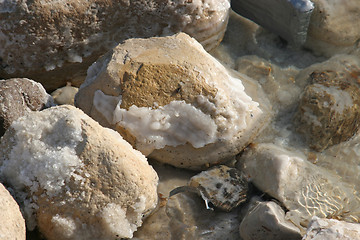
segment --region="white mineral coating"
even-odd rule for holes
[[[157,174],[147,162],[146,158],[139,152],[133,149],[117,132],[102,127],[80,110],[68,105],[64,105],[47,109],[40,112],[33,112],[15,121],[2,138],[0,152],[0,174],[1,180],[7,183],[12,188],[25,216],[28,228],[32,229],[37,225],[41,233],[48,239],[104,239],[131,238],[134,232],[142,223],[143,216],[149,213],[157,205]]]
[[[252,20],[262,26],[277,34],[295,46],[300,46],[305,43],[311,14],[314,8],[312,1],[308,0],[259,0],[255,1],[249,0],[232,0],[232,9],[243,16]]]
[[[324,219],[316,217],[313,217],[309,225],[306,233],[302,240],[351,240],[360,239],[360,224],[348,223],[343,221],[339,221],[334,219]]]
[[[20,211],[19,206],[4,186],[0,182],[0,223],[1,221],[0,228],[0,239],[3,240],[9,239],[24,240],[26,239],[25,221]]]
[[[78,88],[70,85],[72,84],[70,83],[69,82],[66,86],[59,88],[52,92],[51,95],[53,98],[55,103],[61,105],[66,104],[70,105],[74,105],[74,98],[77,92],[78,92]]]
[[[274,202],[270,201],[271,202],[258,202],[247,214],[243,219],[240,225],[240,235],[243,240],[300,240],[301,238],[300,230],[293,224],[289,221],[285,219],[285,212],[279,205]]]
[[[306,226],[313,216],[342,219],[348,221],[357,222],[360,218],[359,209],[360,201],[354,189],[351,185],[345,183],[340,177],[333,173],[315,165],[307,161],[305,156],[301,153],[293,152],[272,144],[264,144],[255,145],[246,152],[242,157],[242,166],[244,173],[248,175],[256,187],[278,200],[289,210],[286,214],[286,218],[293,222],[297,227]]]
[[[307,42],[305,46],[315,52],[330,56],[336,53],[343,52],[350,52],[359,47],[360,29],[357,25],[360,20],[360,5],[358,0],[339,1],[337,0],[313,0],[315,7],[312,14],[309,26]]]
[[[134,147],[150,157],[178,167],[191,168],[199,168],[206,164],[220,163],[239,153],[257,134],[262,128],[269,116],[268,106],[258,85],[241,75],[236,75],[242,79],[232,77],[228,72],[219,62],[206,52],[198,42],[184,33],[168,37],[144,39],[134,39],[126,41],[109,52],[89,68],[87,77],[75,98],[75,104],[105,127],[109,126],[119,131]]]
[[[140,0],[92,0],[88,1],[82,0],[68,0],[65,5],[62,1],[54,0],[45,1],[41,0],[30,1],[22,0],[1,0],[0,5],[0,77],[6,78],[19,76],[26,77],[42,82],[48,91],[65,85],[67,81],[72,81],[78,77],[86,75],[86,69],[100,56],[123,40],[136,37],[144,37],[163,36],[181,32],[185,32],[196,38],[208,51],[217,46],[222,39],[226,29],[230,5],[229,0],[199,0],[187,1],[183,0],[175,1],[150,0],[146,1]]]

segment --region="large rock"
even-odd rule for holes
[[[109,126],[116,129],[142,153],[158,160],[178,167],[193,168],[199,168],[205,165],[217,164],[228,159],[241,151],[257,134],[263,126],[269,115],[265,100],[260,98],[261,92],[258,85],[250,82],[245,88],[243,83],[247,81],[246,77],[240,76],[242,80],[232,77],[223,66],[206,52],[198,42],[185,34],[181,33],[170,37],[145,39],[133,39],[121,44],[105,55],[89,68],[87,78],[75,98],[75,104],[85,112],[105,126]],[[246,93],[253,92],[254,100]],[[262,101],[260,105],[257,101]]]
[[[359,221],[360,217],[359,212],[360,203],[359,198],[355,193],[353,186],[349,185],[342,181],[340,177],[333,173],[315,165],[307,161],[303,154],[286,150],[274,144],[260,144],[252,146],[241,158],[241,166],[245,174],[247,174],[256,187],[278,200],[289,210],[286,214],[286,219],[291,220],[297,227],[305,227],[313,216],[325,218],[332,218],[343,219],[347,221]]]
[[[132,237],[133,233],[142,223],[143,216],[148,214],[157,205],[157,174],[147,162],[146,158],[139,152],[133,149],[117,132],[102,127],[78,109],[65,105],[29,114],[15,121],[3,136],[1,144],[0,173],[1,179],[14,189],[15,194],[22,206],[27,222],[29,230],[37,226],[47,239],[105,239],[128,238]]]
[[[4,186],[0,182],[0,223],[1,221],[0,228],[0,239],[3,240],[9,239],[26,240],[25,221],[20,211],[19,206]]]
[[[32,80],[24,78],[13,78],[15,79],[0,80],[0,138],[13,121],[29,112],[34,111],[38,111],[50,106],[53,105],[53,100],[51,96],[47,94],[45,90],[41,84],[37,83]]]
[[[65,3],[56,0],[46,1],[6,0],[0,2],[0,78],[19,77],[28,77],[41,82],[47,90],[53,90],[58,87],[65,85],[67,81],[80,82],[86,74],[86,69],[100,56],[120,42],[126,39],[136,37],[148,37],[172,34],[183,31],[193,36],[209,50],[213,48],[221,41],[226,29],[230,5],[229,0],[196,0],[192,1],[132,0],[92,0],[88,1],[82,0],[70,0]]]

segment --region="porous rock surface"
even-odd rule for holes
[[[67,81],[79,82],[86,73],[86,69],[101,55],[112,48],[118,43],[128,38],[141,37],[148,37],[172,34],[183,31],[193,36],[198,40],[209,50],[218,45],[222,38],[226,29],[230,5],[229,0],[217,0],[171,1],[153,0],[149,1],[139,0],[92,0],[88,1],[82,0],[70,0],[65,3],[55,0],[46,1],[38,0],[31,1],[21,0],[6,0],[0,2],[0,54],[0,77],[4,78],[17,77],[27,77],[41,82],[48,91],[65,85]]]
[[[311,148],[318,151],[322,151],[328,147],[347,140],[353,136],[359,129],[360,123],[360,92],[359,85],[360,65],[359,59],[356,63],[347,57],[339,58],[338,62],[344,64],[340,70],[324,64],[320,65],[319,69],[311,73],[308,80],[310,83],[305,89],[301,97],[296,118],[298,122],[297,130],[303,134]],[[328,62],[330,64],[337,59]]]
[[[157,205],[157,186],[158,178],[156,173],[141,153],[133,149],[117,132],[102,127],[80,110],[68,105],[64,105],[29,114],[14,122],[4,135],[1,142],[0,175],[1,179],[14,189],[15,194],[25,214],[28,229],[32,229],[37,225],[41,233],[48,239],[108,239],[131,238],[133,233],[142,223],[143,216],[149,213]]]
[[[13,78],[15,79],[0,80],[0,136],[2,136],[13,121],[29,112],[34,111],[38,111],[50,106],[53,105],[53,100],[51,96],[47,94],[45,90],[42,85],[32,80],[24,78]]]
[[[303,240],[349,240],[360,239],[360,224],[348,223],[343,221],[339,221],[334,219],[326,219],[315,217],[313,217],[308,227],[306,235],[303,238]]]
[[[123,137],[144,154],[158,160],[178,167],[191,168],[200,168],[205,165],[219,163],[226,160],[240,152],[257,134],[263,126],[269,116],[269,111],[266,104],[262,105],[252,99],[245,91],[243,83],[240,79],[232,77],[222,65],[207,53],[199,43],[183,33],[168,37],[144,39],[133,39],[119,45],[100,59],[89,68],[87,77],[75,98],[75,105],[80,108],[103,125],[112,127],[121,133]],[[252,88],[255,93],[255,97],[262,96],[257,84],[253,84]]]
[[[354,195],[355,193],[353,186],[342,181],[340,177],[325,169],[310,163],[302,153],[290,151],[273,144],[261,143],[263,144],[254,144],[241,158],[241,162],[239,166],[249,177],[255,186],[264,192],[277,199],[289,210],[286,214],[286,219],[288,219],[300,228],[306,227],[313,216],[342,219],[351,222],[356,222],[360,219],[359,210],[360,202],[358,196]]]
[[[0,182],[0,223],[1,221],[0,228],[0,239],[3,240],[9,239],[24,240],[26,239],[25,228],[25,221],[20,211],[19,206],[4,186]]]

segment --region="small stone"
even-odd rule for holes
[[[68,83],[65,87],[59,88],[53,92],[51,94],[56,104],[63,105],[63,104],[74,105],[74,98],[77,92],[78,92],[78,88],[76,87],[71,86],[71,83]]]
[[[119,45],[96,62],[89,69],[87,78],[75,98],[75,105],[79,107],[102,125],[114,128],[128,141],[145,155],[160,161],[177,167],[199,169],[207,166],[224,162],[238,153],[258,134],[269,118],[270,112],[265,100],[260,98],[264,94],[260,91],[260,86],[253,82],[245,87],[246,77],[240,76],[232,77],[226,69],[219,62],[206,52],[198,42],[183,33],[172,36],[159,38],[141,39],[131,39]]]
[[[279,205],[272,201],[267,202],[258,202],[247,214],[242,221],[240,225],[240,235],[243,240],[299,240],[302,238],[299,229],[289,221],[285,219],[285,212]]]
[[[24,78],[13,78],[15,79],[0,80],[0,137],[5,133],[6,129],[10,126],[13,121],[29,112],[34,111],[39,111],[54,104],[51,96],[47,94],[45,90],[41,84],[37,83],[32,80]]]
[[[108,239],[131,238],[134,232],[142,223],[143,216],[148,215],[155,207],[158,201],[157,192],[158,176],[142,154],[134,149],[115,131],[102,127],[80,110],[68,105],[64,105],[44,110],[40,112],[33,112],[13,122],[3,137],[0,146],[0,178],[11,187],[20,203],[26,219],[28,229],[32,229],[37,225],[40,232],[49,240],[58,239]]]
[[[334,219],[322,219],[317,217],[313,217],[309,225],[306,233],[302,240],[339,240],[337,239],[346,240],[351,240],[360,239],[360,224],[348,223],[343,221],[339,221]]]
[[[9,239],[26,240],[25,221],[20,211],[19,206],[4,186],[0,182],[0,223],[1,221],[0,228],[0,239],[3,240]]]

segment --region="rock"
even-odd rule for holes
[[[358,224],[349,223],[332,219],[322,219],[317,217],[313,217],[310,223],[306,234],[303,238],[303,240],[335,240],[339,239],[344,240],[349,240],[360,239],[360,225]]]
[[[318,151],[322,151],[328,147],[347,140],[353,136],[359,129],[360,125],[360,92],[358,78],[353,74],[360,71],[360,65],[343,66],[341,70],[325,70],[315,71],[310,74],[310,84],[305,89],[301,97],[296,118],[298,122],[297,130],[304,135],[311,148]]]
[[[6,0],[0,2],[0,46],[5,46],[0,49],[0,77],[4,78],[17,77],[27,77],[41,82],[49,91],[65,85],[69,80],[73,83],[83,81],[82,77],[86,75],[86,69],[100,56],[120,42],[130,38],[147,37],[166,35],[181,32],[185,32],[196,38],[209,50],[213,49],[222,40],[227,24],[230,5],[229,0],[162,1],[158,0],[145,1],[141,0],[122,1],[108,0],[70,0],[65,4],[54,0],[45,2],[41,0],[29,1],[16,1]]]
[[[287,220],[285,220],[285,212],[277,203],[270,201],[268,202],[258,202],[253,209],[251,209],[241,222],[240,227],[240,235],[243,240],[300,240],[301,238],[300,230]]]
[[[360,22],[360,6],[358,0],[349,0],[345,2],[334,0],[312,0],[315,6],[315,8],[312,14],[309,26],[308,35],[308,39],[306,45],[307,47],[316,52],[329,56],[341,52],[348,52],[359,47],[358,42],[360,39],[360,28],[356,26],[356,23]]]
[[[19,206],[4,186],[0,182],[0,223],[1,221],[0,228],[0,239],[4,240],[9,239],[26,240],[25,221],[20,211]]]
[[[149,157],[178,167],[198,169],[208,165],[217,164],[226,160],[240,152],[259,132],[269,117],[269,110],[265,100],[261,99],[262,94],[258,85],[252,82],[244,87],[243,83],[247,81],[246,77],[241,75],[241,80],[231,76],[223,66],[206,52],[199,43],[185,34],[181,33],[170,37],[145,39],[133,39],[121,44],[108,53],[89,68],[87,79],[80,89],[75,98],[75,105],[105,126],[109,126],[116,129],[137,149]],[[254,101],[247,93],[254,93]],[[260,107],[257,101],[262,101]]]
[[[47,94],[45,90],[41,84],[37,83],[32,80],[24,78],[13,78],[15,79],[0,80],[0,138],[13,121],[29,112],[34,111],[38,111],[50,106],[53,105],[53,100],[50,95]]]
[[[245,154],[241,156],[241,164],[237,167],[241,167],[245,174],[247,174],[254,185],[262,191],[277,199],[289,210],[286,214],[286,218],[293,222],[296,226],[301,227],[307,226],[308,223],[313,216],[342,219],[350,222],[359,221],[360,217],[359,210],[360,203],[359,198],[354,191],[354,187],[342,181],[341,178],[334,173],[308,162],[303,154],[286,150],[281,147],[271,144],[259,144],[251,147]]]
[[[74,98],[77,92],[78,92],[78,88],[76,87],[71,86],[71,83],[68,83],[65,87],[59,88],[58,89],[51,93],[51,95],[56,103],[60,105],[66,104],[70,105],[74,105]]]
[[[134,232],[142,223],[143,216],[148,214],[157,205],[157,174],[147,162],[146,158],[139,152],[135,150],[116,132],[110,129],[103,128],[80,110],[68,105],[64,105],[39,112],[33,112],[13,122],[3,137],[0,148],[0,178],[14,189],[15,194],[22,206],[27,222],[27,228],[32,229],[37,225],[41,233],[48,239],[106,239],[131,238]]]

